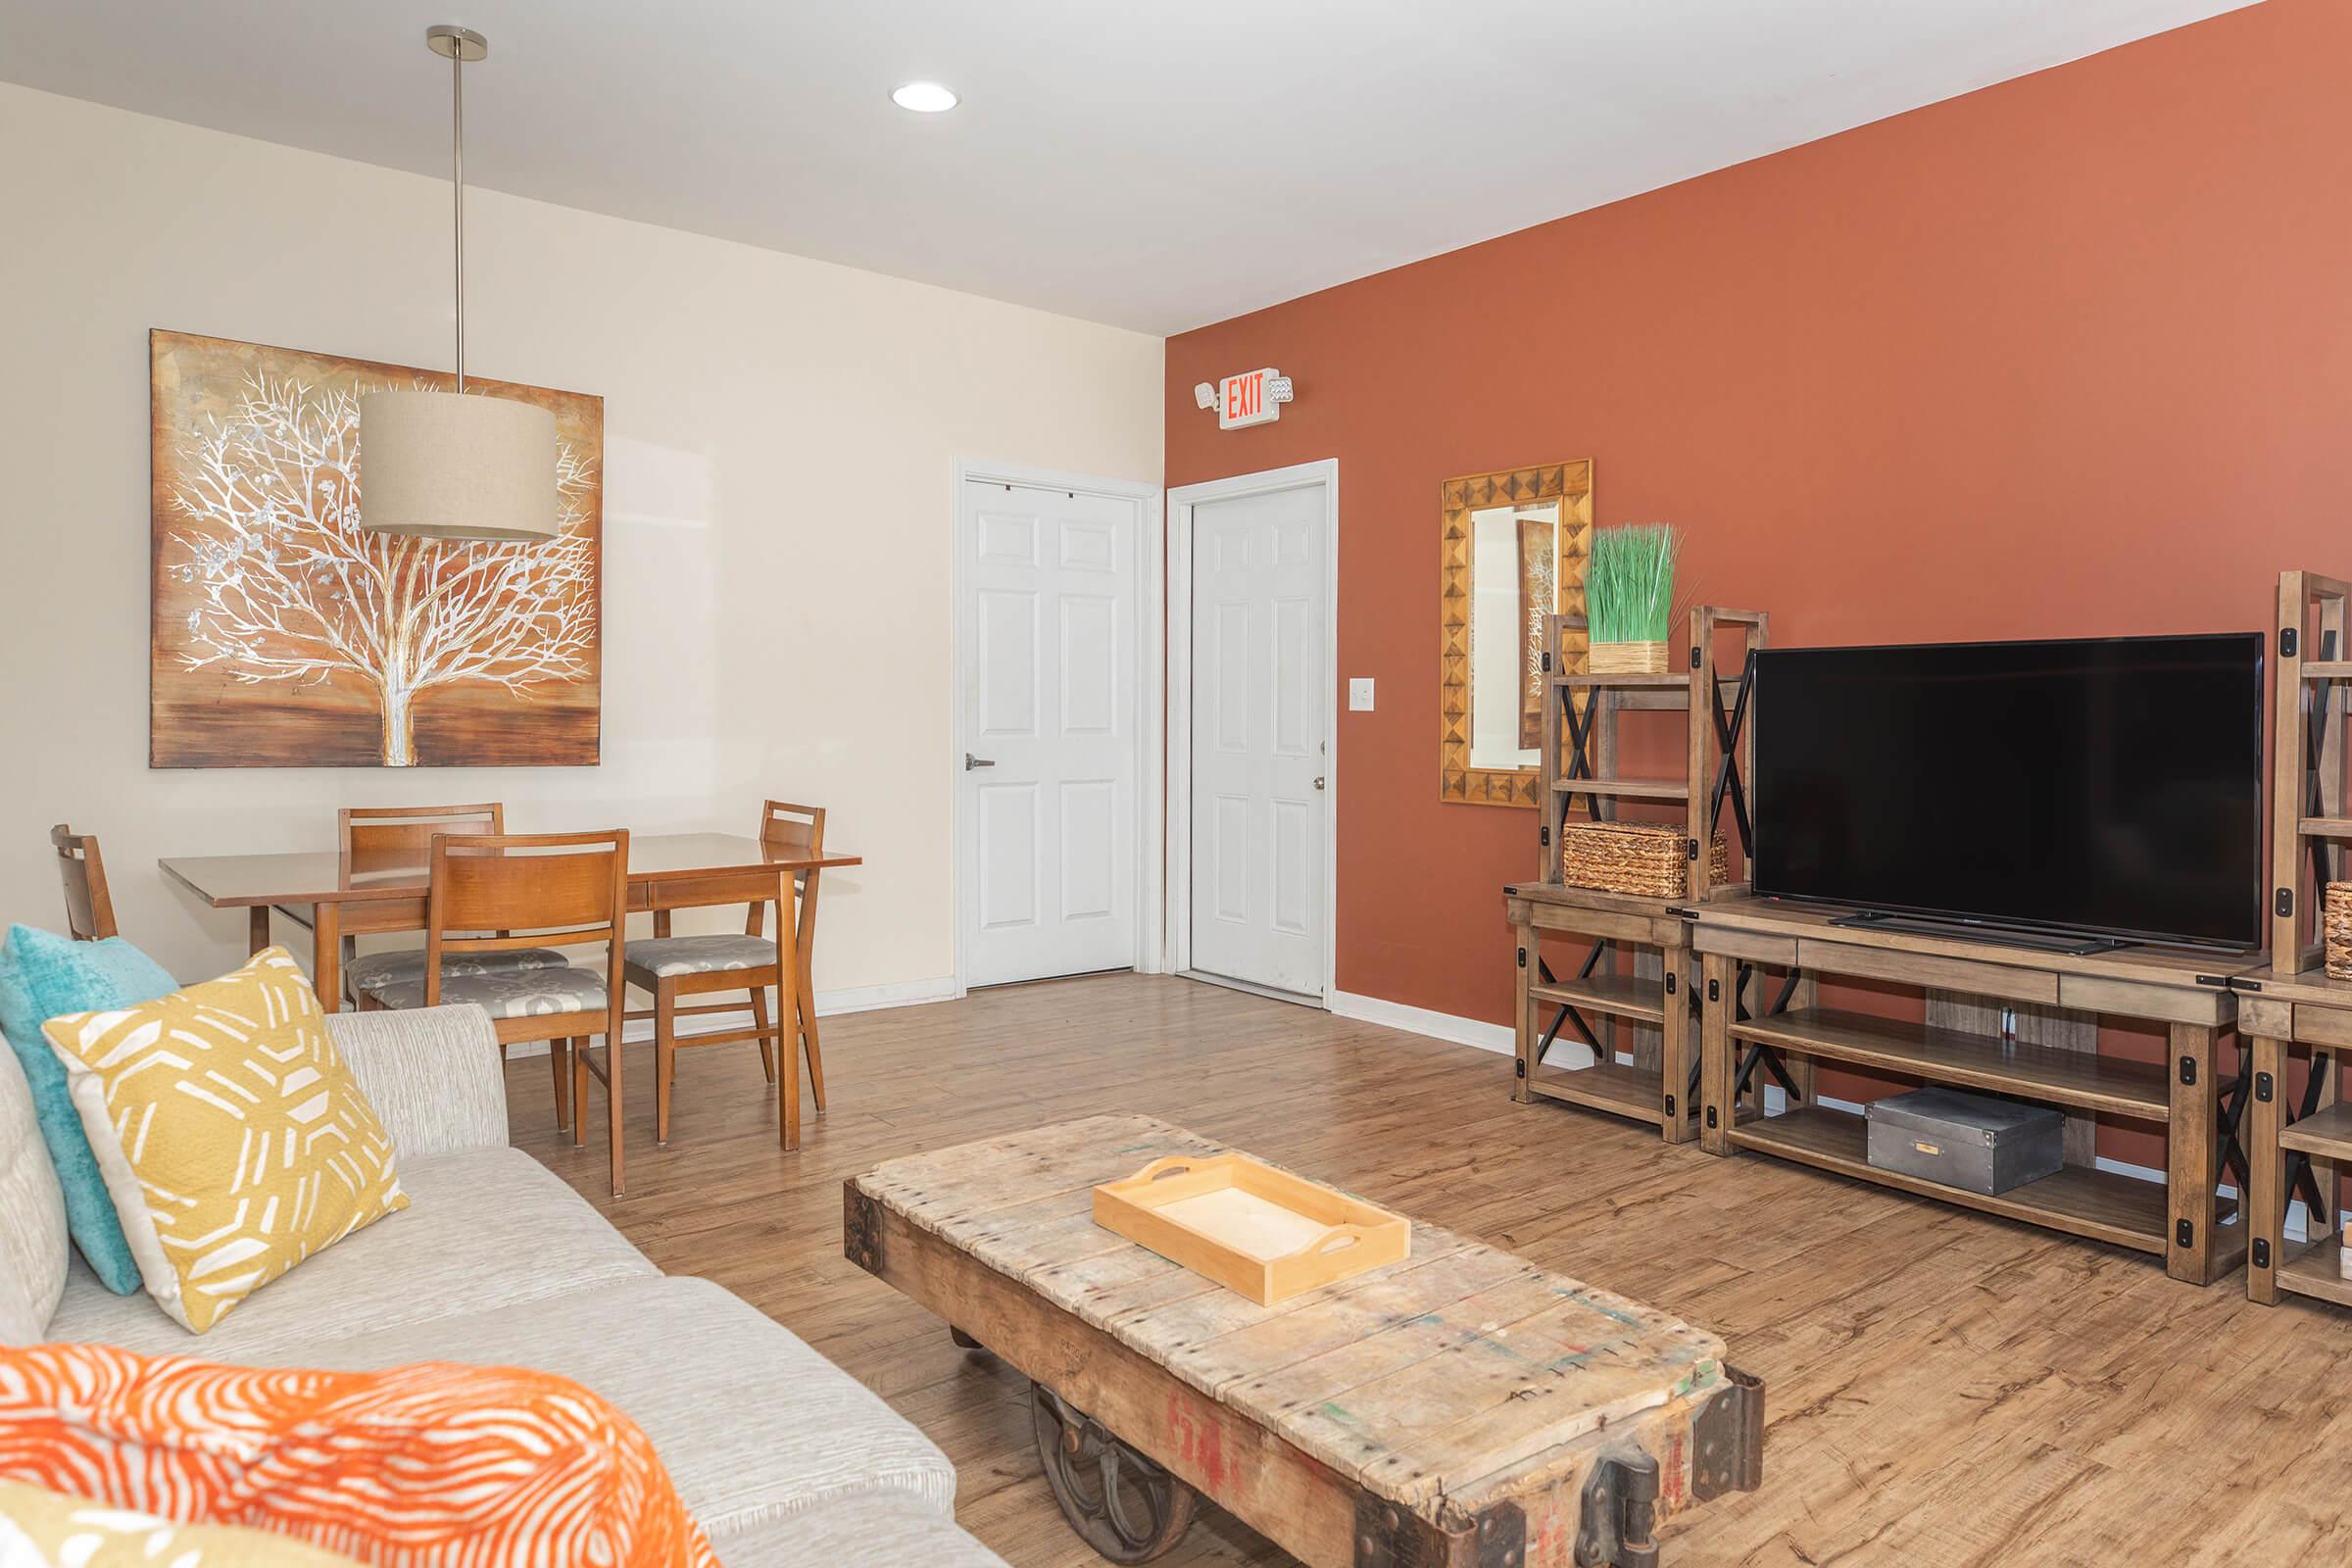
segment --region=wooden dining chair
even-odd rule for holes
[[[70,936],[78,941],[97,941],[116,936],[118,932],[98,841],[94,835],[76,834],[65,823],[52,828],[51,839],[58,857]]]
[[[467,805],[343,808],[338,816],[338,846],[346,875],[425,862],[435,834],[500,835],[505,832],[502,802]],[[353,938],[343,937],[341,970],[346,992],[356,1004],[371,982],[420,977],[426,959],[422,949],[395,949],[359,956]],[[564,962],[564,955],[542,947],[466,956],[452,953],[446,959],[452,973],[486,973],[553,966]]]
[[[613,1196],[624,1195],[622,1117],[623,947],[627,897],[628,832],[616,831],[564,834],[434,834],[429,841],[424,961],[415,975],[370,982],[362,1005],[400,1008],[470,1002],[489,1012],[502,1050],[525,1042],[549,1042],[560,1100],[569,1091],[573,1143],[583,1144],[587,1088],[591,1074],[608,1086],[610,1159]],[[604,945],[608,966],[603,973],[565,961],[520,969],[487,970],[475,959],[531,950],[542,941],[561,946]],[[606,1041],[606,1062],[599,1067],[589,1056],[589,1039],[600,1034]]]
[[[823,1115],[826,1100],[811,983],[811,966],[818,881],[805,871],[794,878],[798,911],[795,1018],[770,1020],[767,989],[779,985],[775,941],[763,934],[767,902],[750,905],[744,934],[672,935],[668,910],[655,911],[655,937],[627,943],[625,972],[629,982],[654,996],[658,1141],[667,1144],[676,1050],[758,1040],[767,1080],[776,1081],[775,1045],[805,1051],[815,1110]],[[758,837],[781,856],[822,856],[825,808],[767,800],[762,808]],[[749,991],[753,1028],[678,1036],[678,1017],[738,1010],[736,1002],[680,1005],[682,999]]]

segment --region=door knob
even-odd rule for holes
[[[967,751],[964,755],[964,767],[967,771],[971,769],[992,767],[997,765],[994,760],[985,760],[977,758]]]
[[[1322,776],[1317,776],[1313,781],[1313,788],[1318,791],[1324,791],[1326,788],[1326,778]]]

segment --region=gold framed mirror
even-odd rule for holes
[[[1440,788],[1443,801],[1534,808],[1538,800],[1542,705],[1546,693],[1542,662],[1544,622],[1551,614],[1586,612],[1585,584],[1592,522],[1591,459],[1446,479],[1442,487],[1442,634]],[[1569,654],[1569,672],[1584,669],[1584,639],[1578,633]]]

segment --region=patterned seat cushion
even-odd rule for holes
[[[442,962],[442,978],[558,967],[567,962],[564,955],[556,950],[535,948],[503,953],[445,954]],[[424,972],[425,955],[422,950],[381,952],[356,956],[343,966],[347,983],[357,993],[380,983],[418,980]]]
[[[523,1017],[604,1009],[610,1001],[606,978],[595,970],[564,964],[558,966],[443,978],[439,1000],[442,1004],[470,1004],[481,1006],[494,1018]],[[366,988],[367,994],[393,1009],[424,1006],[424,978],[419,976],[374,983]]]
[[[626,960],[631,966],[642,967],[661,977],[710,972],[773,968],[777,951],[774,939],[742,935],[716,934],[636,940],[626,943]]]

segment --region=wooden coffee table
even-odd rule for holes
[[[890,1161],[845,1184],[845,1254],[1031,1378],[1037,1442],[1048,1479],[1072,1528],[1112,1562],[1146,1562],[1176,1544],[1202,1494],[1310,1565],[1352,1568],[1634,1568],[1658,1562],[1654,1527],[1690,1504],[1761,1482],[1762,1385],[1725,1365],[1721,1341],[1673,1317],[1441,1229],[1415,1224],[1409,1258],[1264,1308],[1093,1223],[1091,1190],[1164,1155],[1224,1153],[1224,1147],[1146,1116],[1101,1116]]]

